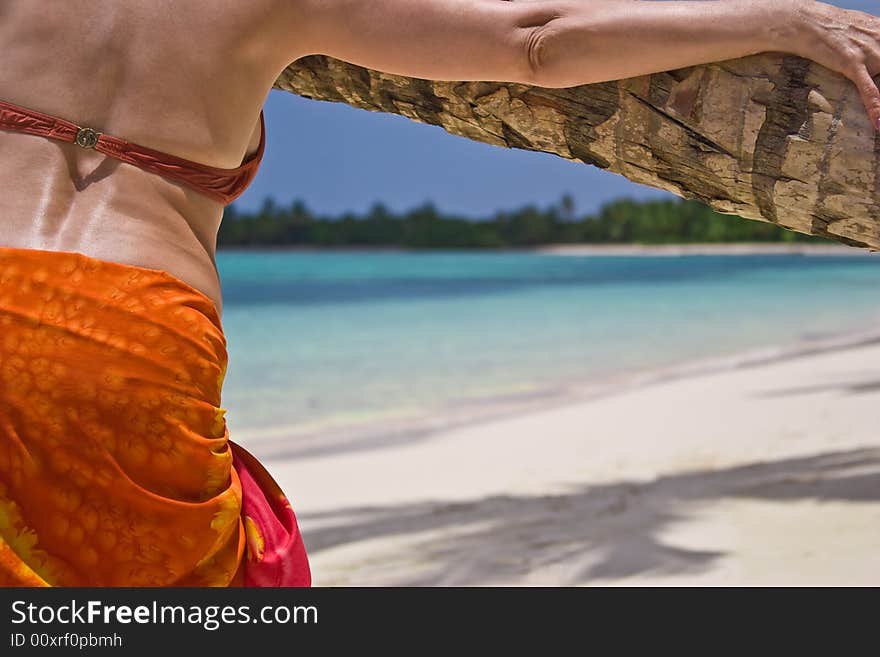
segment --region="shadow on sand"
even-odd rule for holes
[[[829,392],[838,392],[844,394],[864,394],[880,392],[880,379],[870,380],[854,381],[846,383],[841,382],[781,389],[763,393],[762,396],[769,397],[782,397]]]
[[[586,584],[597,579],[626,577],[644,573],[671,575],[699,572],[709,567],[722,553],[683,549],[664,545],[660,534],[673,523],[689,519],[686,512],[694,503],[718,501],[723,498],[870,502],[880,500],[880,449],[869,448],[745,465],[722,470],[690,472],[662,477],[650,482],[625,482],[579,487],[566,494],[538,496],[495,496],[464,503],[424,503],[399,506],[346,508],[327,513],[303,514],[300,519],[321,524],[304,535],[310,554],[366,539],[396,537],[415,540],[419,566],[407,580],[394,579],[393,585],[462,585],[513,581],[538,568],[561,567],[565,584]],[[436,532],[423,538],[414,535],[427,531]]]

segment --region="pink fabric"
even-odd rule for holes
[[[255,177],[265,150],[265,120],[261,109],[261,138],[258,150],[246,161],[236,168],[228,169],[209,166],[133,143],[117,137],[100,133],[94,146],[95,150],[161,176],[180,182],[227,205],[240,196]],[[75,144],[81,127],[70,121],[0,100],[0,129],[12,130],[52,138]]]
[[[233,467],[240,478],[242,489],[242,518],[245,528],[247,551],[243,566],[245,586],[266,587],[307,587],[311,585],[310,567],[295,515],[286,497],[276,482],[255,457],[239,445],[230,440],[233,454]]]

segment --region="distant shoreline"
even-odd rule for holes
[[[222,253],[245,252],[349,252],[380,253],[391,252],[412,253],[446,251],[457,251],[473,253],[512,252],[565,256],[673,256],[696,255],[728,255],[732,256],[755,255],[866,256],[877,254],[869,250],[846,246],[841,244],[777,243],[697,243],[650,245],[644,244],[553,244],[524,248],[509,247],[496,249],[484,248],[433,248],[417,249],[393,246],[381,247],[348,246],[344,245],[323,247],[313,246],[280,245],[276,246],[222,247],[217,250]]]
[[[573,256],[615,255],[638,256],[644,255],[651,256],[666,255],[670,256],[691,255],[758,255],[767,254],[856,256],[873,255],[872,251],[838,244],[780,243],[706,243],[702,244],[679,244],[657,245],[628,244],[588,245],[550,245],[534,248],[535,252],[554,255]]]

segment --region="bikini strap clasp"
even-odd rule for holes
[[[75,138],[74,143],[84,148],[95,148],[98,142],[99,136],[103,134],[91,128],[85,127],[80,127]]]

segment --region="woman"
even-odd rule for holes
[[[292,509],[273,480],[254,458],[230,441],[220,397],[227,360],[214,244],[224,207],[245,190],[258,167],[265,143],[261,107],[275,79],[291,61],[316,52],[387,72],[432,79],[507,81],[561,88],[771,51],[807,56],[847,76],[858,87],[872,124],[880,128],[880,96],[871,76],[880,69],[880,19],[807,0],[640,1],[636,0],[252,0],[233,4],[148,0],[79,0],[75,3],[4,0],[0,6],[0,182],[0,529],[0,584],[14,585],[310,585],[308,562]]]

